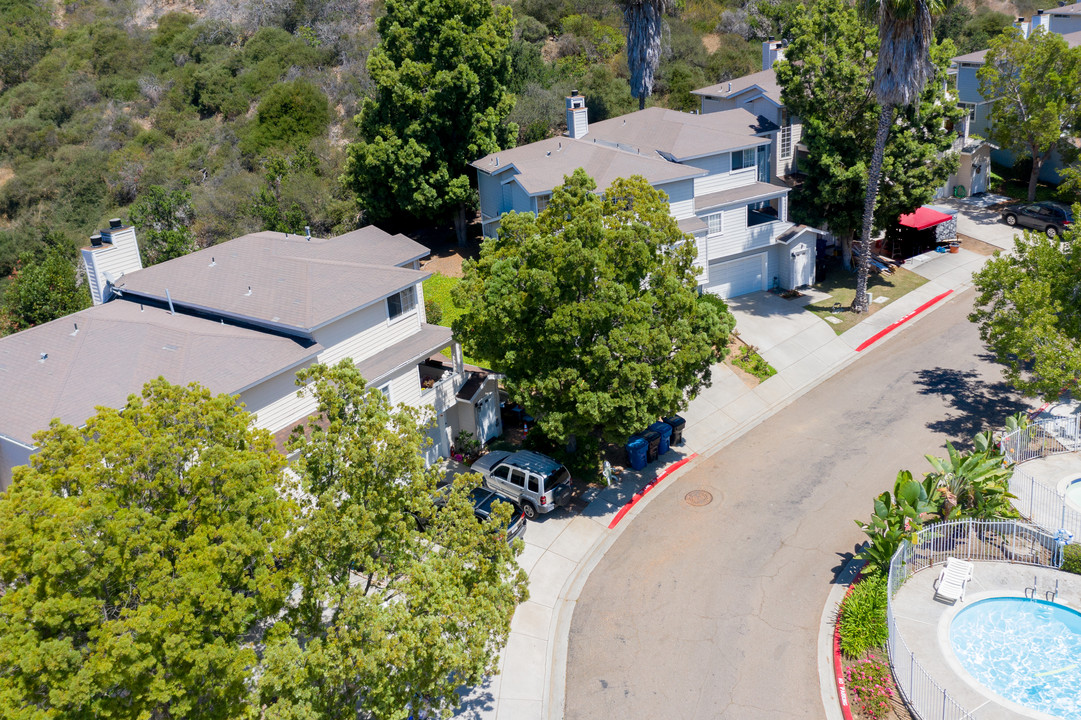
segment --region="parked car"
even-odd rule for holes
[[[1049,238],[1055,238],[1067,229],[1073,222],[1073,216],[1070,208],[1059,203],[1049,202],[1038,202],[1034,203],[1021,203],[1009,205],[1002,210],[1002,218],[1008,225],[1026,227],[1045,232]]]
[[[540,513],[549,513],[557,507],[569,504],[571,498],[570,473],[563,465],[551,458],[536,452],[522,450],[514,452],[506,451],[495,451],[483,456],[473,464],[472,469],[482,475],[484,486],[505,495],[518,502],[527,518],[534,519]]]
[[[507,542],[524,536],[525,530],[525,515],[521,507],[513,500],[487,488],[474,488],[470,493],[470,497],[474,510],[474,514],[479,522],[488,522],[496,502],[504,502],[512,506],[511,516],[505,529]],[[450,481],[440,483],[434,502],[437,507],[445,506],[446,498],[451,489]],[[423,528],[427,524],[418,516],[417,523]]]

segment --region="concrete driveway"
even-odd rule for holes
[[[1018,230],[1012,228],[1002,221],[1000,211],[990,208],[1004,202],[1011,202],[1012,199],[1001,195],[986,194],[976,197],[971,197],[961,200],[953,198],[936,202],[936,204],[957,209],[957,234],[968,236],[1006,250],[1012,250],[1014,246],[1013,239]]]

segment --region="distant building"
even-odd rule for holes
[[[328,239],[271,232],[253,233],[143,270],[134,230],[114,220],[82,252],[95,306],[0,340],[0,490],[9,485],[13,467],[26,463],[35,449],[33,433],[46,428],[53,417],[77,426],[93,415],[95,406],[120,407],[148,381],[161,375],[174,384],[201,383],[215,393],[235,394],[256,417],[256,424],[273,432],[282,443],[291,429],[316,409],[310,393],[297,394],[296,371],[317,362],[331,364],[351,357],[366,380],[396,403],[432,408],[435,418],[427,460],[448,456],[456,433],[468,430],[483,441],[502,433],[495,376],[463,367],[460,348],[448,328],[426,324],[422,281],[431,274],[418,269],[427,249],[405,237],[369,227]]]

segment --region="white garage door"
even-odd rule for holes
[[[709,270],[709,283],[706,289],[712,293],[727,298],[762,290],[765,270],[765,253],[755,255],[737,260],[711,264]]]

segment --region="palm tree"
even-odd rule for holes
[[[874,78],[874,91],[881,108],[874,149],[869,170],[863,215],[861,236],[857,245],[860,255],[858,268],[856,293],[852,306],[853,311],[862,313],[867,311],[869,305],[866,290],[870,267],[870,238],[873,222],[873,213],[881,175],[885,146],[896,108],[909,105],[918,99],[927,81],[934,74],[929,52],[933,41],[932,13],[938,14],[946,9],[949,0],[866,0],[868,9],[878,14],[880,42]]]
[[[676,7],[676,0],[619,0],[624,10],[624,18],[627,25],[627,51],[628,65],[631,75],[631,94],[639,98],[639,110],[644,109],[646,97],[652,94],[654,78],[660,60],[663,25],[663,15]]]

